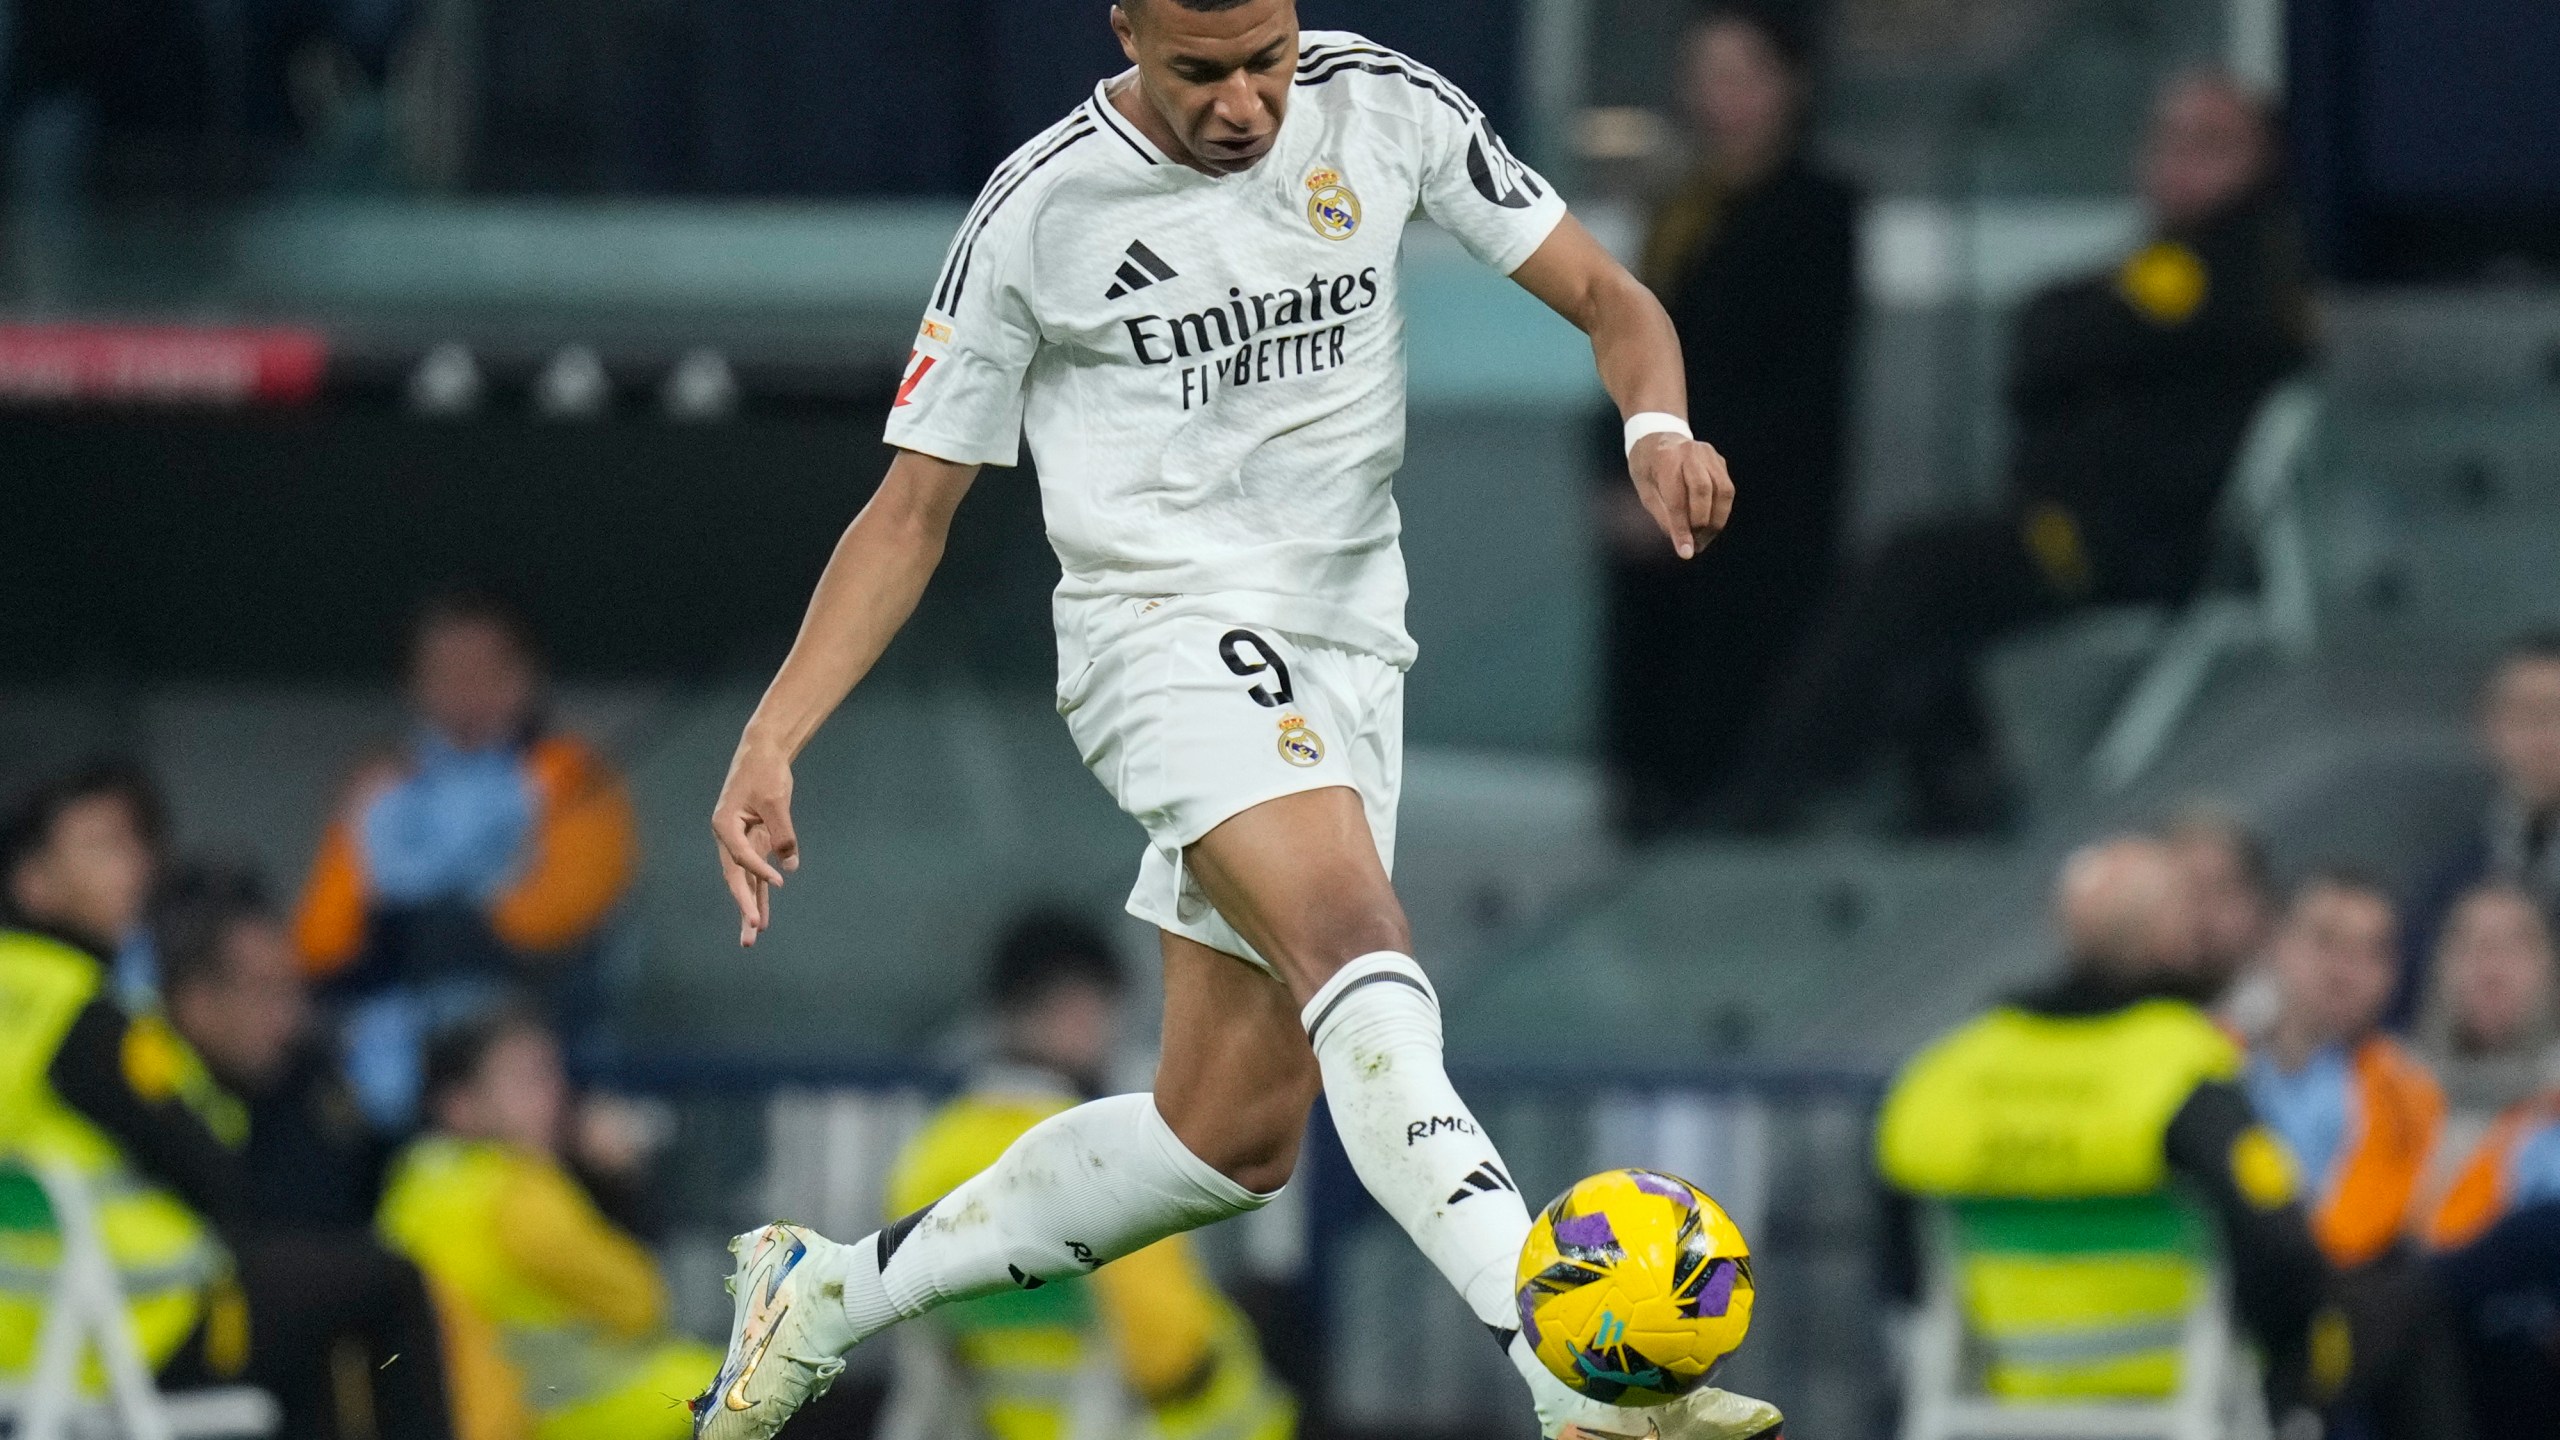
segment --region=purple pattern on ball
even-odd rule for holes
[[[1702,1318],[1720,1318],[1727,1315],[1740,1272],[1730,1260],[1711,1261],[1709,1274],[1697,1297],[1696,1314]]]
[[[1638,1169],[1628,1172],[1632,1182],[1641,1192],[1672,1200],[1686,1206],[1695,1205],[1690,1189],[1678,1181],[1652,1172]]]
[[[1606,1214],[1601,1211],[1588,1214],[1569,1216],[1555,1223],[1554,1232],[1559,1246],[1583,1250],[1601,1250],[1617,1247],[1618,1240]]]

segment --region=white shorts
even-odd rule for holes
[[[1212,906],[1182,862],[1185,849],[1234,815],[1286,795],[1343,785],[1359,793],[1380,854],[1391,874],[1402,756],[1403,671],[1385,659],[1309,637],[1217,618],[1187,601],[1144,619],[1107,643],[1063,690],[1061,708],[1084,762],[1122,808],[1145,828],[1151,842],[1126,907],[1132,916],[1267,969],[1267,965]]]

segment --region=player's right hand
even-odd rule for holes
[[[771,924],[771,892],[785,885],[785,875],[799,868],[799,850],[789,811],[793,780],[787,755],[747,739],[737,749],[711,819],[724,881],[741,914],[740,946],[750,948]]]

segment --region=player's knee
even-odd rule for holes
[[[1295,1172],[1303,1140],[1304,1123],[1302,1119],[1284,1129],[1276,1128],[1256,1138],[1258,1143],[1242,1148],[1214,1168],[1244,1189],[1261,1196],[1273,1195],[1287,1185]]]
[[[1321,1075],[1309,1054],[1304,1065],[1265,1076],[1249,1103],[1223,1105],[1215,1116],[1185,1116],[1174,1122],[1174,1130],[1202,1161],[1245,1189],[1264,1196],[1280,1190],[1295,1172],[1309,1112],[1321,1093]]]

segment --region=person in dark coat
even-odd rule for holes
[[[2465,895],[2486,883],[2506,883],[2532,897],[2553,925],[2560,926],[2560,629],[2546,629],[2515,637],[2504,649],[2481,698],[2480,736],[2496,780],[2490,803],[2478,828],[2437,859],[2411,901],[2403,983],[2390,1011],[2393,1023],[2406,1027],[2416,1019],[2446,922]]]
[[[2016,434],[2004,499],[1992,513],[1924,519],[1891,536],[1834,596],[1748,745],[1733,817],[1748,831],[1782,831],[1801,821],[1805,798],[1889,755],[1909,766],[1910,829],[1929,835],[1996,829],[2006,816],[2005,791],[1973,690],[1974,661],[2001,635],[2086,605],[2183,602],[2202,580],[2213,540],[2212,516],[2245,432],[2267,392],[2308,361],[2308,307],[2291,220],[2274,181],[2271,124],[2260,102],[2231,78],[2203,72],[2173,79],[2158,99],[2139,169],[2152,237],[2113,270],[2062,283],[2030,299],[2016,320],[2008,397]],[[1750,477],[1737,458],[1735,474],[1750,496]],[[1740,509],[1734,534],[1752,522]]]
[[[1749,518],[1723,535],[1705,564],[1680,565],[1657,542],[1652,524],[1620,482],[1608,488],[1606,739],[1623,826],[1641,837],[1693,821],[1832,579],[1841,524],[1842,471],[1851,332],[1856,303],[1855,231],[1861,196],[1804,153],[1802,124],[1812,55],[1804,33],[1777,11],[1714,5],[1688,29],[1681,64],[1682,100],[1697,133],[1697,164],[1652,218],[1641,269],[1683,335],[1692,416],[1749,486]],[[1608,475],[1621,470],[1615,415],[1608,423]]]
[[[242,868],[200,864],[184,867],[169,880],[153,911],[163,961],[162,1002],[175,1029],[202,1055],[215,1078],[247,1106],[250,1123],[243,1157],[255,1213],[263,1224],[282,1230],[369,1232],[388,1152],[367,1123],[343,1076],[331,1041],[318,1025],[289,932],[256,875]]]

